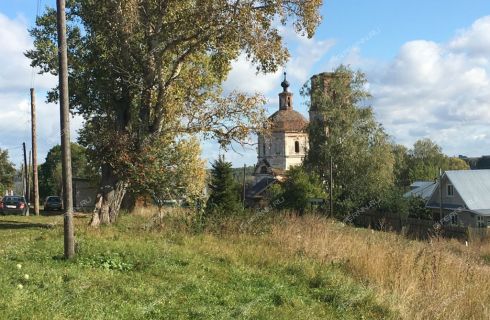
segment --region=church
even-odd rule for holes
[[[289,91],[289,83],[284,72],[284,79],[281,84],[282,90],[279,94],[279,109],[268,118],[272,128],[268,134],[258,136],[258,160],[254,171],[255,183],[251,189],[247,192],[247,202],[251,205],[259,205],[266,197],[266,191],[273,183],[284,181],[286,171],[292,167],[302,163],[309,147],[307,129],[309,121],[302,114],[294,110],[293,105],[293,93]]]

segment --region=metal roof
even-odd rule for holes
[[[468,170],[446,171],[445,174],[465,203],[468,209],[475,211],[486,210],[490,209],[490,172],[489,168],[484,170]]]
[[[264,191],[277,181],[277,179],[270,177],[265,177],[259,181],[255,184],[254,184],[252,188],[248,190],[246,196],[247,198],[251,198],[260,196],[263,191]]]
[[[437,183],[433,182],[424,182],[426,183],[421,183],[419,187],[414,188],[414,189],[409,191],[404,194],[404,197],[408,198],[409,197],[420,197],[425,200],[429,200],[437,186]]]
[[[418,180],[420,181],[414,181],[410,186],[410,188],[414,189],[416,188],[428,186],[434,184],[434,181],[424,181]]]

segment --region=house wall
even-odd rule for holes
[[[442,180],[442,199],[443,207],[448,208],[464,207],[465,206],[464,202],[461,197],[458,193],[456,189],[454,189],[454,196],[448,196],[447,191],[447,187],[450,183],[446,175]],[[429,206],[440,206],[440,186],[437,186],[434,191],[433,194],[428,203]]]

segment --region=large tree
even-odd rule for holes
[[[337,213],[344,214],[351,212],[371,201],[378,199],[393,185],[393,171],[394,159],[389,138],[382,127],[375,119],[372,108],[364,104],[370,96],[365,88],[366,82],[364,74],[360,72],[354,72],[345,66],[339,66],[332,74],[315,78],[311,81],[321,81],[321,83],[311,83],[306,91],[311,98],[310,109],[315,110],[317,116],[310,121],[309,128],[310,146],[305,161],[306,167],[317,173],[327,182],[330,175],[330,158],[333,162],[333,198]]]
[[[10,187],[12,189],[14,176],[16,172],[14,167],[12,163],[10,162],[8,152],[9,151],[0,149],[0,198]]]
[[[122,197],[128,188],[145,189],[138,185],[138,176],[128,175],[143,151],[159,145],[162,135],[171,144],[190,139],[196,134],[217,139],[225,146],[233,140],[243,141],[254,128],[258,128],[265,118],[262,98],[256,95],[248,96],[235,91],[224,96],[220,86],[230,70],[230,63],[243,53],[263,72],[271,72],[286,61],[288,55],[278,31],[279,25],[291,23],[299,33],[312,36],[320,20],[319,10],[322,0],[245,0],[241,1],[215,0],[74,0],[67,3],[69,60],[70,102],[73,112],[80,114],[87,120],[81,134],[81,142],[90,149],[94,159],[101,167],[101,205],[93,221],[111,222],[115,220]],[[42,71],[57,74],[56,22],[54,9],[48,9],[37,21],[37,26],[30,31],[35,40],[35,49],[26,53],[34,66],[41,67]],[[53,90],[48,96],[50,101],[57,101],[57,91]]]
[[[38,169],[39,173],[39,189],[41,198],[52,195],[60,195],[62,191],[61,188],[62,183],[61,168],[61,145],[56,145],[49,150],[44,163],[40,165]],[[72,166],[73,170],[73,177],[96,179],[97,177],[97,170],[89,163],[86,149],[80,145],[75,143],[71,143]]]

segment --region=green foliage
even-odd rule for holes
[[[126,271],[131,271],[134,267],[134,265],[130,263],[124,262],[120,255],[116,253],[112,255],[101,255],[93,257],[87,258],[83,257],[77,260],[80,265],[95,268],[101,268],[107,270],[111,270],[123,272]]]
[[[383,128],[375,119],[372,108],[362,104],[371,96],[365,89],[366,81],[365,75],[360,72],[354,72],[343,66],[339,66],[331,76],[325,89],[321,83],[321,79],[317,79],[304,91],[311,96],[310,109],[315,109],[319,119],[311,121],[308,129],[310,145],[305,161],[306,168],[315,172],[324,180],[328,180],[330,173],[330,157],[333,161],[333,173],[334,181],[333,192],[336,211],[342,214],[353,211],[369,202],[379,198],[387,190],[392,186],[394,181],[393,168],[395,161],[389,139]]]
[[[250,95],[236,91],[224,94],[222,84],[230,71],[232,62],[244,53],[258,69],[265,73],[275,71],[288,60],[288,52],[279,33],[279,26],[289,24],[299,33],[312,37],[319,23],[321,0],[299,0],[256,2],[244,1],[187,0],[173,1],[150,0],[136,1],[119,1],[76,0],[67,2],[68,49],[70,106],[73,112],[82,115],[86,120],[80,132],[80,142],[90,149],[93,161],[106,172],[113,185],[131,185],[133,176],[126,176],[125,168],[142,164],[145,148],[156,149],[162,136],[173,143],[194,136],[217,139],[223,146],[235,141],[244,141],[257,128],[261,128],[266,117],[264,108],[265,100],[260,94]],[[32,66],[40,68],[42,73],[58,74],[56,35],[56,11],[49,8],[36,20],[36,26],[31,31],[35,48],[26,53]],[[57,90],[52,90],[48,95],[48,101],[57,101]],[[171,189],[171,182],[166,187]]]
[[[225,161],[224,157],[221,157],[213,163],[211,173],[211,180],[209,184],[210,195],[206,206],[207,214],[214,214],[218,213],[226,215],[234,214],[242,208],[240,201],[239,185],[236,182],[233,177],[232,163]]]
[[[392,188],[384,193],[381,198],[377,208],[381,213],[385,213],[398,215],[403,218],[406,218],[409,214],[409,204],[410,200],[403,197],[404,190],[399,188]]]
[[[393,152],[395,156],[395,179],[397,187],[407,187],[413,182],[419,180],[432,181],[439,177],[439,170],[445,171],[450,170],[466,170],[470,169],[469,165],[463,160],[455,157],[449,157],[442,153],[442,148],[430,139],[423,139],[415,142],[412,149],[409,150],[403,146],[397,145],[393,145]]]
[[[0,196],[3,196],[5,191],[13,186],[13,179],[16,172],[13,163],[11,163],[9,159],[8,150],[4,150],[0,149]]]
[[[309,206],[309,199],[316,198],[326,199],[324,188],[318,176],[314,173],[309,173],[301,166],[297,166],[290,168],[287,172],[287,179],[280,187],[281,192],[274,190],[277,194],[273,197],[280,208],[293,209],[303,213]]]
[[[426,201],[423,199],[419,197],[412,197],[408,199],[408,203],[409,209],[408,207],[409,217],[411,218],[415,218],[428,220],[432,220],[433,218],[433,214],[432,210],[426,208]]]
[[[42,199],[51,195],[61,195],[61,183],[62,179],[61,166],[61,145],[56,145],[49,150],[44,163],[40,165],[38,169],[39,175],[39,182],[40,198]],[[72,169],[73,177],[84,178],[95,180],[98,178],[98,173],[91,165],[88,160],[86,149],[80,145],[75,143],[71,143]]]

